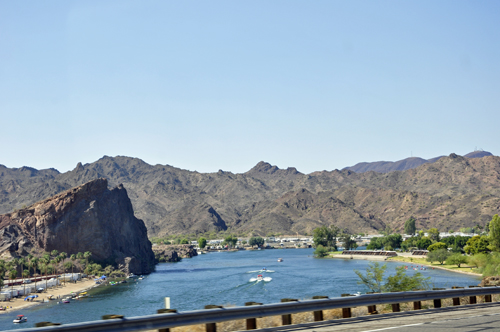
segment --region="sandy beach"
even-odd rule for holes
[[[68,283],[48,289],[47,292],[38,293],[39,297],[35,298],[33,302],[24,301],[25,296],[9,301],[4,301],[0,302],[0,306],[9,308],[6,310],[0,310],[0,314],[8,313],[15,310],[32,306],[37,305],[43,305],[42,301],[47,298],[48,295],[52,295],[57,298],[58,297],[63,298],[67,295],[74,293],[78,293],[87,290],[96,286],[94,279],[89,280],[85,279],[83,281],[79,281],[76,283]]]

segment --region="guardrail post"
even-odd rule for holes
[[[284,314],[286,315],[282,315],[282,325],[291,325],[292,323],[292,318],[291,314]],[[294,302],[298,301],[297,299],[283,298],[285,299],[281,299],[281,302]]]
[[[485,295],[484,300],[484,302],[492,302],[492,295]]]
[[[477,299],[476,296],[470,296],[469,299],[469,303],[471,304],[475,304],[477,303]],[[469,286],[469,288],[476,288],[479,286]]]
[[[248,330],[257,329],[256,318],[250,318],[246,319],[246,330]],[[262,305],[262,303],[252,302],[246,302],[245,305],[246,306],[258,305]]]
[[[370,305],[372,306],[367,306],[368,312],[368,314],[372,315],[373,314],[378,314],[378,311],[376,309],[376,305]],[[376,292],[368,292],[365,294],[373,294]]]
[[[421,301],[417,301],[413,302],[414,311],[415,310],[421,310]]]
[[[441,299],[435,299],[433,300],[434,308],[441,308],[442,304]],[[445,290],[445,288],[433,288],[433,290]]]
[[[453,298],[453,306],[457,306],[460,305],[460,299],[458,296],[457,298]],[[452,286],[452,289],[462,289],[465,287]]]
[[[206,332],[217,332],[216,323],[206,323]],[[223,308],[222,306],[214,305],[207,305],[203,308],[208,309]]]
[[[395,312],[400,312],[400,304],[398,303],[393,303],[392,306],[392,311]]]
[[[317,311],[315,311],[313,312],[314,316],[314,321],[323,321],[324,317],[323,316],[323,311],[321,310]],[[328,299],[328,296],[313,296],[313,299]]]
[[[348,318],[352,317],[352,313],[351,308],[342,308],[343,318]],[[347,297],[352,296],[354,295],[348,294],[341,294],[341,297]]]
[[[158,309],[157,312],[158,314],[171,313],[177,313],[177,310],[175,309]],[[165,328],[163,329],[159,329],[158,332],[170,332],[170,330],[169,328]]]

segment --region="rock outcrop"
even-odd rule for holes
[[[500,284],[500,277],[498,276],[487,276],[489,277],[484,277],[479,285],[480,287],[499,286]]]
[[[24,255],[33,250],[41,250],[49,252],[53,250],[65,252],[69,255],[88,251],[92,252],[92,260],[98,263],[122,267],[124,271],[139,274],[149,273],[153,271],[155,262],[151,244],[147,237],[147,230],[143,221],[135,217],[131,202],[124,187],[120,185],[109,191],[107,179],[100,178],[71,189],[27,207],[5,215],[0,215],[0,254],[13,256]]]
[[[189,258],[197,256],[197,252],[192,245],[186,244],[180,245],[157,245],[153,247],[154,254],[159,262],[177,262],[184,258]]]

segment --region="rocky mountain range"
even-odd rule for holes
[[[61,173],[53,169],[39,170],[27,167],[9,168],[0,165],[0,213],[6,213],[86,182],[105,177],[111,187],[122,183],[127,190],[137,218],[144,220],[150,237],[163,236],[171,234],[198,234],[211,231],[227,231],[240,234],[281,234],[311,233],[314,228],[321,225],[336,225],[356,233],[375,233],[388,226],[396,230],[402,230],[405,221],[412,215],[417,219],[417,227],[424,229],[436,227],[444,231],[485,224],[500,210],[500,158],[492,155],[475,158],[469,158],[452,154],[410,169],[383,173],[374,171],[356,172],[348,169],[316,172],[304,174],[293,168],[281,169],[262,161],[245,173],[237,174],[220,170],[215,173],[201,173],[184,170],[167,165],[150,165],[139,159],[121,156],[113,157],[106,156],[93,163],[83,165],[79,163],[72,171]]]
[[[151,244],[147,236],[147,230],[142,220],[137,219],[134,214],[131,202],[124,187],[120,185],[110,190],[106,179],[100,178],[63,192],[29,206],[7,214],[0,215],[0,254],[8,256],[25,256],[34,249],[38,252],[57,250],[71,255],[80,252],[90,251],[95,262],[117,266],[125,271],[139,274],[153,272],[155,259]]]
[[[426,163],[433,163],[446,156],[439,156],[434,158],[429,159],[425,159],[417,157],[412,157],[401,160],[394,162],[387,161],[369,162],[362,162],[357,164],[353,166],[344,168],[344,169],[353,171],[359,173],[373,171],[381,173],[385,173],[395,171],[402,171],[414,168]],[[465,157],[472,158],[481,158],[485,156],[491,156],[492,154],[486,151],[474,151],[463,156]]]

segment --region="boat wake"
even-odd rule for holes
[[[264,272],[269,273],[273,273],[276,271],[272,270],[262,269],[261,270],[249,271],[245,273],[262,273]]]
[[[262,281],[265,282],[269,282],[273,279],[270,277],[257,278],[259,277],[255,278],[250,278],[249,282],[257,282],[257,283]]]

